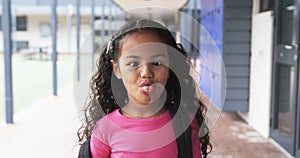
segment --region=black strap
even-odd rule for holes
[[[192,158],[192,145],[191,134],[191,130],[190,126],[182,133],[184,123],[185,123],[189,122],[187,115],[186,117],[182,114],[178,114],[176,115],[178,116],[174,117],[177,112],[177,111],[174,107],[170,106],[169,105],[169,110],[171,115],[174,127],[175,136],[177,137],[176,142],[177,142],[178,152],[178,158]]]
[[[90,146],[90,139],[87,139],[81,146],[79,151],[78,158],[93,158],[91,157]]]

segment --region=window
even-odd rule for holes
[[[95,30],[95,35],[97,36],[101,36],[101,30]],[[105,29],[104,32],[104,36],[109,36],[109,30]]]
[[[260,0],[260,12],[266,12],[264,11],[274,10],[274,0]]]
[[[20,51],[22,49],[28,49],[29,47],[29,42],[27,41],[13,41],[14,45],[15,46],[17,51]]]
[[[40,22],[40,37],[43,38],[47,38],[51,36],[51,26],[50,22]]]
[[[26,31],[27,29],[27,17],[25,16],[19,16],[16,18],[17,24],[17,28],[16,26],[17,30],[18,31]]]
[[[26,31],[27,29],[27,17],[25,16],[19,16],[15,18],[17,19],[16,20],[17,26],[16,27],[17,31]],[[2,30],[2,18],[0,15],[0,30]],[[13,25],[12,23],[11,25]]]

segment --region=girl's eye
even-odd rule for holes
[[[161,64],[163,63],[159,61],[156,61],[152,62],[152,65],[157,66],[163,65]]]
[[[131,62],[127,64],[129,65],[127,66],[134,67],[138,66],[138,62]]]

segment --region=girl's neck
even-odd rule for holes
[[[155,116],[158,116],[162,114],[167,111],[167,107],[166,106],[157,104],[158,105],[154,105],[148,106],[150,105],[143,106],[139,106],[128,103],[128,104],[124,106],[121,110],[122,115],[124,115],[128,117],[135,118],[147,118]]]

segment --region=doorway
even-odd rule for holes
[[[299,36],[299,0],[277,0],[275,3],[275,12],[276,16],[275,31],[274,59],[273,82],[272,108],[271,137],[281,145],[286,150],[292,155],[298,155],[300,158],[299,151],[299,111],[298,95],[299,87],[298,81],[299,79],[299,63],[298,58],[299,50],[298,52]]]

